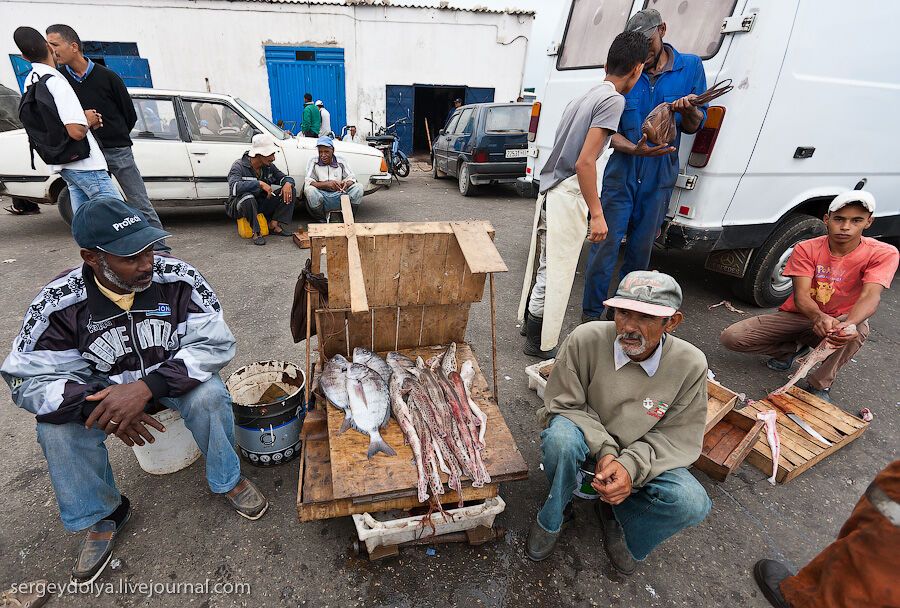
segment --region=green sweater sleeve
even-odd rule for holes
[[[586,444],[593,456],[599,457],[608,453],[618,454],[618,447],[615,441],[600,420],[596,412],[588,406],[585,388],[588,382],[589,371],[583,357],[579,357],[578,348],[589,346],[580,344],[577,335],[570,335],[562,344],[545,390],[545,404],[540,412],[546,424],[553,415],[562,415],[576,424],[584,435]],[[584,368],[578,366],[579,361]]]
[[[660,421],[646,434],[623,449],[617,459],[629,473],[634,487],[640,487],[665,471],[680,467],[688,467],[696,461],[701,453],[707,408],[707,374],[705,364],[692,383],[686,385]]]

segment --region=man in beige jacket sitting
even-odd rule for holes
[[[624,277],[615,296],[603,304],[615,310],[614,322],[591,321],[576,328],[563,343],[545,391],[545,406],[537,413],[547,427],[542,433],[542,465],[550,483],[550,491],[529,533],[525,554],[537,562],[552,554],[563,524],[572,518],[572,498],[579,469],[594,470],[592,486],[599,496],[597,508],[606,553],[615,569],[627,575],[660,543],[685,528],[703,521],[712,505],[704,489],[686,469],[698,458],[702,447],[707,401],[707,361],[700,349],[670,334],[681,322],[682,289],[671,276],[657,272],[635,271]]]

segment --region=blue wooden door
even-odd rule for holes
[[[414,106],[414,86],[398,85],[386,85],[386,124],[389,125],[402,118],[407,118],[407,123],[396,126],[396,133],[399,139],[399,148],[407,154],[412,154],[413,144],[413,125],[412,114]]]
[[[103,59],[106,66],[120,76],[127,87],[138,87],[153,88],[152,79],[148,60],[144,58],[136,56],[103,55]]]
[[[344,49],[336,48],[266,46],[265,52],[270,92],[272,116],[273,121],[283,120],[286,128],[295,133],[299,132],[304,104],[303,95],[308,92],[313,96],[313,100],[322,100],[330,115],[332,131],[339,136],[346,123],[346,106],[344,60]]]
[[[484,88],[466,87],[465,104],[484,103],[493,102],[495,89],[493,88]]]

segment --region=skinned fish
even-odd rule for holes
[[[366,455],[370,459],[380,451],[392,457],[397,454],[384,440],[380,434],[380,430],[388,423],[391,411],[391,399],[387,385],[378,373],[362,364],[351,363],[347,372],[347,389],[352,417],[351,425],[355,429],[370,436],[370,444]]]
[[[353,363],[362,364],[372,369],[381,376],[385,383],[389,382],[392,371],[387,362],[375,353],[367,349],[360,347],[355,347],[353,353]]]
[[[445,376],[449,376],[450,373],[458,371],[457,356],[456,358],[457,346],[455,342],[451,343],[441,360],[441,370]]]
[[[479,441],[484,446],[484,436],[486,431],[487,417],[484,413],[471,397],[471,391],[475,373],[473,364],[469,361],[465,361],[460,368],[460,376],[463,382],[469,406],[476,418],[480,421],[479,430]]]
[[[778,395],[782,394],[797,383],[801,379],[805,378],[815,365],[824,361],[839,348],[829,343],[827,339],[823,339],[818,346],[804,357],[799,360],[800,366],[785,385],[777,389],[770,394],[774,395]],[[856,333],[856,325],[851,324],[844,328],[841,333]]]
[[[319,377],[319,384],[327,399],[337,408],[344,412],[345,418],[337,434],[343,433],[352,426],[352,413],[349,406],[349,396],[347,390],[347,380],[346,373],[351,363],[340,354],[336,354],[326,363]]]
[[[419,502],[425,503],[428,498],[428,475],[425,470],[426,465],[423,455],[420,438],[415,428],[410,410],[403,397],[411,392],[411,380],[408,376],[401,382],[396,373],[392,375],[390,384],[391,406],[394,416],[397,420],[410,446],[417,471],[417,490]]]

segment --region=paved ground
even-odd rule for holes
[[[442,606],[765,606],[749,575],[754,560],[773,555],[799,568],[833,538],[873,475],[897,454],[899,390],[896,371],[900,306],[895,291],[886,293],[868,344],[834,391],[834,398],[853,411],[866,404],[876,416],[863,438],[786,486],[771,487],[761,472],[746,465],[723,485],[697,474],[715,504],[707,521],[662,545],[629,579],[612,572],[599,544],[599,531],[588,505],[579,505],[577,525],[567,530],[554,557],[538,565],[523,557],[523,540],[548,484],[538,468],[540,453],[535,411],[540,402],[527,388],[524,367],[534,361],[522,356],[515,316],[534,206],[506,188],[491,188],[475,198],[461,198],[453,184],[416,173],[402,185],[366,198],[360,221],[487,219],[496,227],[496,242],[511,271],[497,281],[501,408],[531,471],[531,479],[502,487],[508,509],[497,522],[510,530],[505,541],[475,549],[460,545],[439,546],[435,556],[428,557],[424,547],[404,550],[398,560],[372,564],[349,555],[352,532],[350,519],[299,524],[295,509],[298,474],[295,464],[269,470],[245,469],[270,497],[271,511],[257,523],[244,521],[207,493],[201,462],[173,475],[157,478],[141,472],[130,450],[115,439],[107,441],[118,483],[134,504],[134,517],[115,551],[121,565],[106,571],[100,581],[112,584],[220,581],[251,584],[250,595],[200,594],[156,598],[151,605],[204,607],[280,605],[393,607]],[[264,249],[240,240],[220,209],[164,210],[161,218],[174,234],[175,253],[200,268],[218,292],[239,345],[237,357],[225,372],[263,358],[301,359],[301,347],[292,343],[287,322],[294,280],[306,257],[287,239],[272,239]],[[0,552],[0,586],[35,578],[66,582],[80,536],[63,531],[30,414],[14,408],[5,390],[0,391]],[[77,250],[53,207],[37,217],[0,216],[0,260],[15,260],[0,265],[0,344],[10,344],[29,300],[51,276],[78,263]],[[719,331],[741,316],[709,305],[731,297],[723,278],[705,273],[697,257],[663,252],[654,255],[653,266],[676,275],[685,289],[687,321],[677,333],[703,348],[722,383],[758,398],[785,378],[766,369],[759,358],[727,353],[716,343]],[[468,336],[485,365],[490,351],[489,314],[485,303],[473,307]],[[133,594],[111,594],[86,602],[92,606],[135,606],[143,599]],[[567,332],[580,314],[580,281],[573,292]],[[77,605],[85,600],[65,596],[52,605]]]

